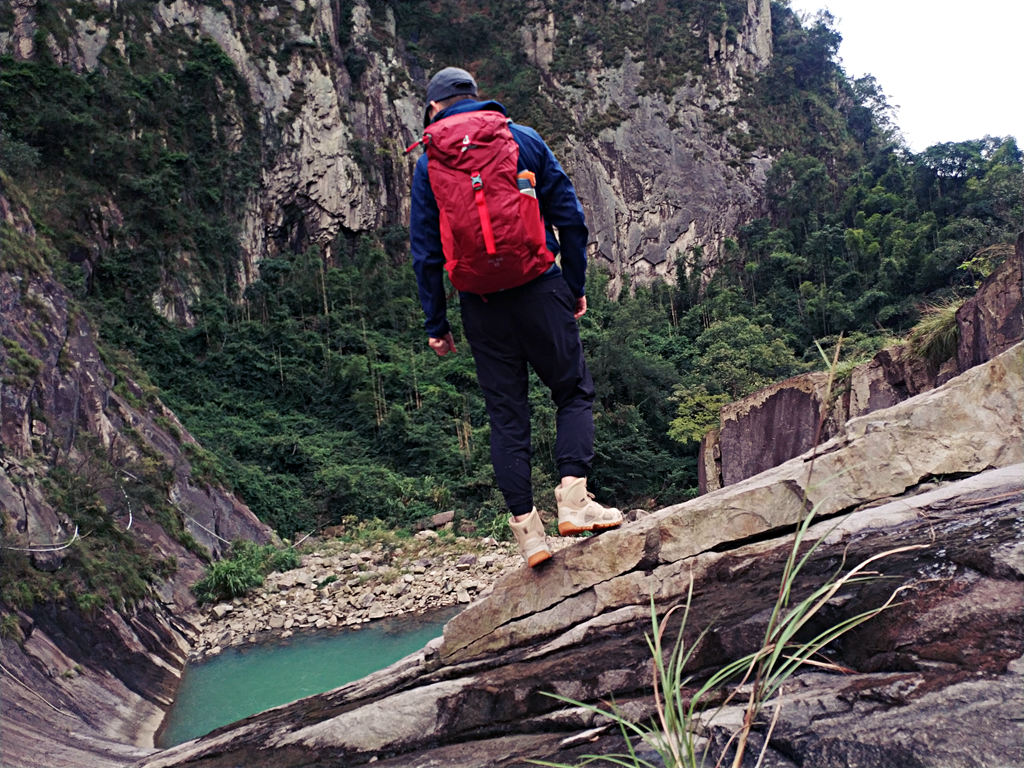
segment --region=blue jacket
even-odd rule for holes
[[[583,211],[570,180],[551,151],[534,129],[512,123],[510,129],[519,147],[519,168],[532,171],[536,176],[536,189],[541,212],[548,229],[548,248],[557,256],[561,252],[561,270],[557,263],[537,280],[543,280],[562,275],[576,298],[585,295],[586,253],[588,234]],[[427,156],[423,153],[416,165],[412,181],[410,227],[410,245],[421,305],[426,316],[425,327],[429,336],[439,338],[451,331],[446,316],[447,301],[443,274],[445,261],[441,244],[438,206],[429,182]],[[437,115],[436,119],[473,110],[493,110],[506,114],[505,108],[496,101],[463,100],[455,103]],[[551,226],[558,229],[558,239],[551,230]]]

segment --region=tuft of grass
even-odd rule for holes
[[[47,256],[49,252],[36,238],[20,231],[8,223],[0,223],[0,270],[7,271],[25,276],[42,275],[47,274]]]
[[[956,321],[956,313],[963,304],[965,299],[951,299],[925,305],[920,308],[921,318],[909,334],[908,343],[910,352],[936,366],[940,365],[956,354],[959,337],[959,331]]]
[[[27,388],[40,373],[43,367],[43,362],[33,356],[13,338],[3,337],[1,341],[4,349],[6,366],[12,373],[12,377],[5,377],[5,382]]]
[[[20,644],[24,639],[24,635],[21,629],[20,622],[17,616],[13,614],[5,614],[0,620],[0,639],[9,639],[14,640]]]
[[[230,547],[229,556],[209,566],[202,577],[191,588],[201,603],[221,601],[243,596],[263,584],[264,578],[269,572],[290,570],[299,566],[299,557],[293,548],[278,549],[272,545],[258,545],[250,541],[236,540]]]

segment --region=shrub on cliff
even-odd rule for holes
[[[258,545],[249,541],[239,540],[232,543],[228,557],[210,565],[202,578],[191,587],[201,603],[221,601],[244,595],[253,589],[262,585],[265,576],[272,571],[287,571],[300,565],[297,553],[291,548],[279,549],[271,545]]]
[[[921,310],[921,319],[911,331],[908,337],[910,348],[913,353],[937,367],[956,354],[959,337],[959,329],[956,322],[956,311],[964,304],[964,299],[950,299],[925,305]]]

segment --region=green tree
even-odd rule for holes
[[[736,399],[764,386],[792,375],[804,369],[794,356],[793,352],[771,326],[760,326],[743,316],[736,316],[712,323],[695,341],[698,352],[690,379],[697,381],[711,394],[724,394]]]
[[[668,434],[671,439],[683,443],[699,443],[707,432],[720,424],[720,413],[722,407],[732,401],[732,397],[726,393],[710,394],[705,386],[699,385],[692,388],[678,386],[674,391],[671,399],[676,405],[676,417],[671,421]]]

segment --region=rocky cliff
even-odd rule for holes
[[[564,162],[583,202],[591,229],[591,252],[613,275],[612,288],[633,282],[646,285],[654,279],[675,281],[677,265],[697,247],[714,263],[725,239],[756,214],[770,159],[763,151],[745,159],[713,124],[714,115],[741,96],[741,79],[754,77],[768,65],[772,52],[770,7],[768,0],[748,0],[745,18],[735,37],[708,35],[707,73],[668,93],[644,88],[644,77],[650,78],[653,63],[628,60],[620,67],[585,70],[582,74],[589,88],[574,87],[551,73],[547,57],[539,56],[537,63],[558,95],[553,101],[567,105],[580,125],[610,112],[621,115],[621,120],[592,135],[573,133]]]
[[[849,584],[829,600],[822,620],[832,624],[881,604],[896,590],[902,598],[884,613],[827,649],[826,658],[844,673],[805,669],[786,682],[780,696],[778,721],[768,739],[766,766],[1011,766],[1021,763],[1024,736],[1019,719],[1024,648],[1020,518],[1024,453],[1020,420],[1005,418],[1024,409],[1024,346],[1020,345],[924,394],[847,422],[841,435],[777,468],[564,549],[543,569],[515,571],[498,583],[492,595],[471,605],[446,625],[443,637],[419,653],[359,682],[255,716],[140,762],[148,768],[269,763],[279,766],[440,764],[460,767],[524,765],[529,758],[569,760],[580,754],[622,749],[621,736],[598,717],[543,696],[548,691],[586,702],[614,701],[639,721],[651,716],[650,655],[642,635],[650,629],[647,605],[652,596],[659,611],[683,600],[693,579],[693,603],[685,632],[691,642],[707,628],[691,667],[695,680],[759,645],[795,524],[814,509],[810,540],[818,540],[793,593],[798,600],[843,568],[887,552],[874,566],[886,577]],[[706,733],[719,745],[739,721],[734,705],[719,713]],[[759,721],[753,743],[759,751],[768,724]]]
[[[163,50],[181,35],[193,40],[211,40],[227,55],[244,82],[261,131],[262,169],[244,205],[238,283],[243,288],[255,278],[260,259],[318,244],[329,258],[338,238],[406,223],[412,159],[402,153],[422,128],[422,102],[427,66],[398,34],[392,9],[379,10],[364,1],[296,0],[254,5],[183,0],[126,3],[101,0],[72,10],[25,0],[14,3],[14,23],[0,35],[0,52],[31,59],[42,47],[59,63],[79,72],[103,71],[105,57],[140,49]],[[556,38],[560,47],[579,46],[588,22],[568,10],[571,4],[531,2],[518,31],[545,93],[545,104],[557,105],[574,129],[557,144],[590,218],[592,255],[613,272],[612,290],[632,281],[675,280],[677,263],[695,247],[713,263],[724,241],[759,209],[759,193],[771,160],[763,151],[741,153],[719,128],[752,79],[770,63],[772,52],[770,0],[748,0],[739,23],[692,32],[705,42],[703,69],[665,89],[652,87],[664,62],[638,60],[627,50],[622,63],[607,65],[600,43],[587,45],[587,59],[554,67]],[[169,317],[185,322],[199,291],[194,286],[170,300],[153,295]],[[234,126],[239,143],[245,121],[227,98],[224,119]],[[609,23],[632,23],[623,6]],[[95,249],[102,251],[113,245],[96,232]]]
[[[1012,347],[1024,337],[1024,233],[1020,234],[1013,251],[956,312],[957,348],[945,361],[929,361],[905,344],[882,350],[869,361],[853,368],[843,381],[835,382],[830,393],[828,374],[821,372],[800,375],[768,387],[722,408],[720,427],[710,432],[701,443],[700,488],[704,492],[743,480],[781,463],[811,448],[821,424],[821,438],[827,438],[840,431],[846,420],[890,406],[928,390]]]

